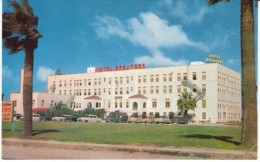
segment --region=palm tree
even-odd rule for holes
[[[256,85],[255,70],[254,37],[254,27],[253,4],[253,0],[241,0],[241,39],[241,55],[242,77],[242,127],[241,140],[241,144],[247,146],[253,146],[257,144],[257,118],[256,95]],[[231,0],[207,0],[208,5],[213,5],[219,2],[228,2]]]
[[[187,92],[183,92],[177,96],[179,96],[179,100],[178,98],[177,103],[178,108],[181,112],[181,117],[185,117],[188,113],[189,110],[194,110],[195,106],[196,108],[196,103],[197,101],[192,97],[192,93]]]
[[[38,45],[38,40],[41,36],[39,32],[38,32],[36,28],[38,24],[38,17],[34,16],[33,9],[29,5],[27,0],[21,0],[21,5],[15,0],[9,0],[8,3],[13,8],[13,12],[7,12],[3,13],[2,17],[3,29],[3,34],[2,39],[5,47],[10,50],[8,54],[13,54],[22,50],[25,50],[24,74],[23,91],[23,101],[24,121],[23,134],[27,136],[32,136],[32,89],[33,67],[34,53],[34,49],[36,49]]]

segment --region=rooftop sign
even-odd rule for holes
[[[138,69],[145,69],[145,64],[133,64],[131,65],[124,65],[116,66],[114,69],[114,70],[110,67],[103,67],[95,68],[95,72],[100,72],[115,71],[127,70]]]
[[[207,57],[205,61],[210,63],[214,63],[223,64],[223,60],[221,59],[219,55],[210,54],[208,59]]]

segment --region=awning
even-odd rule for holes
[[[35,112],[44,112],[48,110],[50,108],[33,108],[32,111]]]
[[[136,95],[128,97],[131,99],[133,98],[140,99],[147,99],[147,97],[141,94],[138,94]]]
[[[94,95],[87,97],[84,99],[89,100],[100,100],[102,99],[98,96]]]

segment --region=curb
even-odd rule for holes
[[[192,148],[184,147],[163,147],[145,146],[123,145],[96,144],[89,143],[71,142],[46,141],[42,140],[23,139],[7,138],[2,138],[2,145],[17,145],[22,146],[41,147],[76,150],[91,150],[95,151],[104,150],[121,151],[138,152],[147,152],[153,154],[161,154],[177,156],[191,157],[203,159],[215,159],[219,160],[234,159],[257,159],[257,152],[251,152],[246,155],[246,151],[221,150],[219,149]]]

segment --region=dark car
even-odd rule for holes
[[[106,118],[106,122],[120,123],[124,123],[127,122],[128,118],[128,116],[107,116]]]
[[[17,113],[15,114],[14,115],[15,119],[19,120],[22,116],[21,114]]]
[[[72,121],[77,122],[77,119],[82,116],[76,115],[64,115],[65,119],[65,121]]]
[[[174,123],[179,124],[187,124],[188,123],[188,119],[184,117],[173,117],[172,120],[173,125]]]
[[[52,121],[52,116],[48,115],[44,115],[46,116],[41,116],[39,120],[42,121]]]

